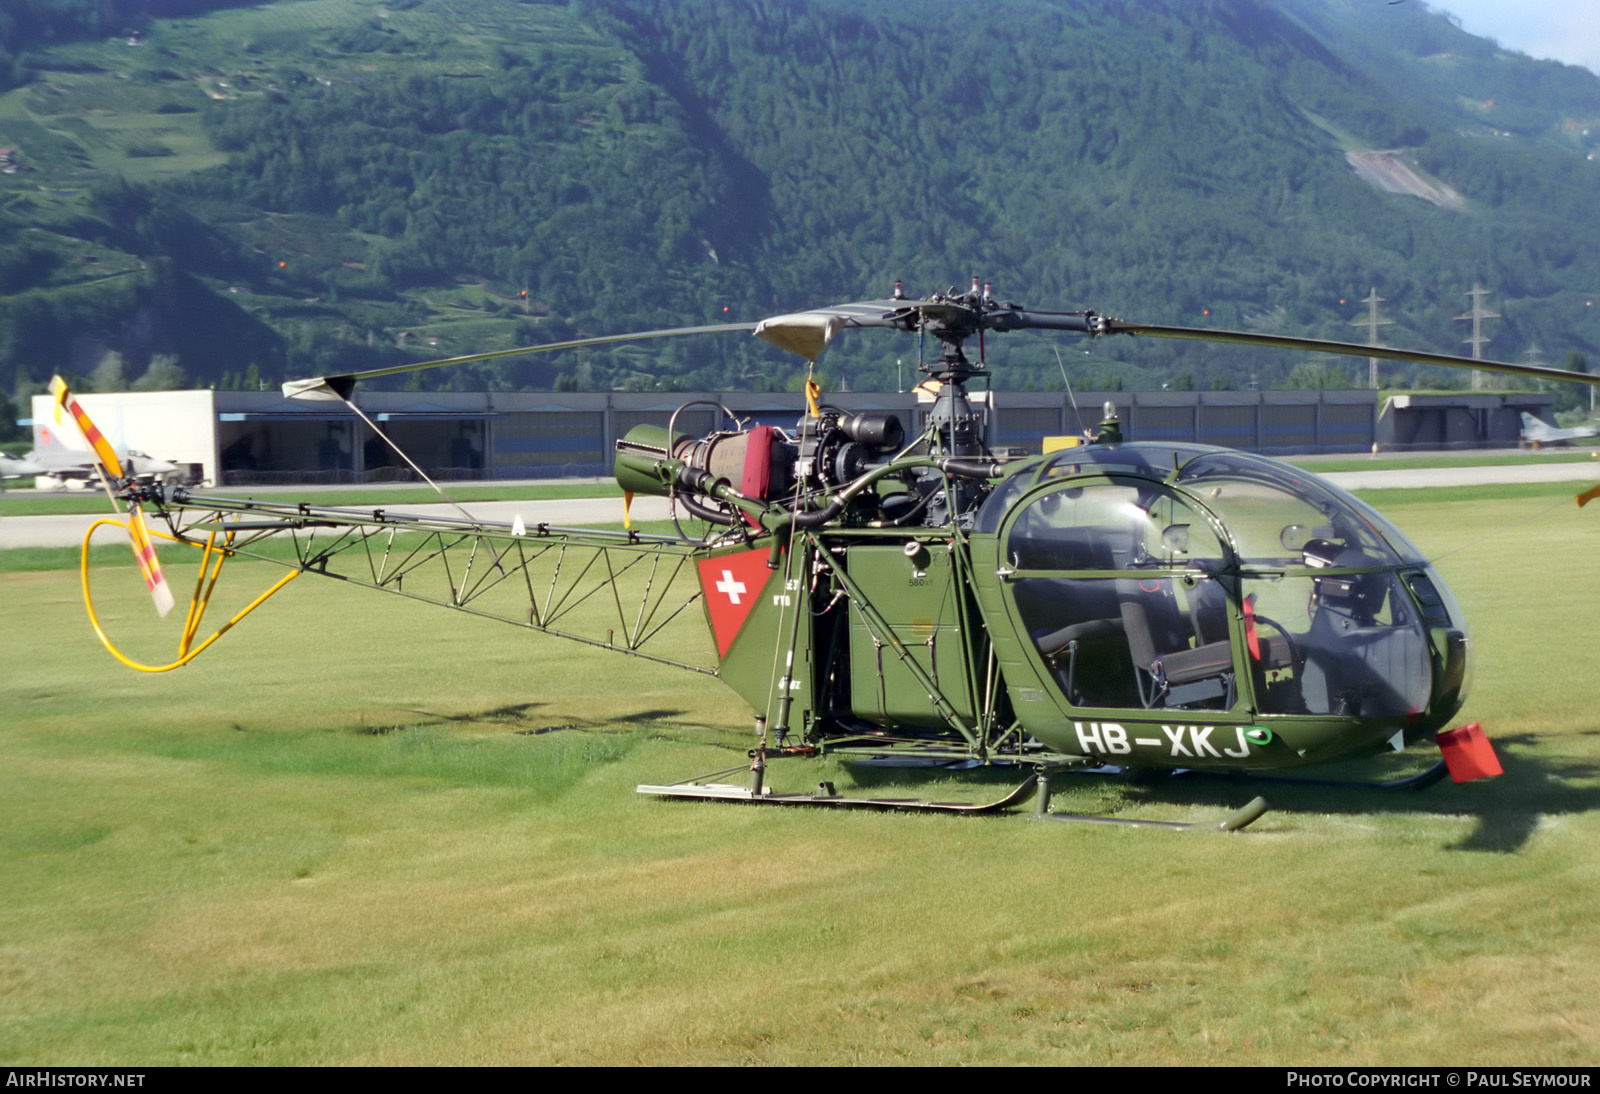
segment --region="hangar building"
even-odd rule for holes
[[[1364,390],[1330,391],[1082,392],[1074,403],[1061,392],[994,392],[986,423],[990,446],[1040,452],[1043,437],[1074,434],[1095,426],[1105,402],[1115,403],[1129,440],[1196,441],[1276,455],[1369,452],[1375,442],[1384,448],[1504,447],[1517,444],[1523,409],[1548,420],[1552,396],[1538,393],[1397,395],[1380,408],[1377,393]],[[358,392],[356,404],[430,475],[445,479],[510,479],[608,475],[614,441],[642,422],[666,426],[677,409],[698,401],[717,402],[757,423],[792,428],[805,405],[801,394],[740,392],[720,393],[382,392]],[[222,486],[281,483],[346,483],[410,479],[411,473],[388,445],[340,403],[286,400],[278,392],[202,391],[83,394],[80,401],[115,444],[190,467],[190,479]],[[828,393],[827,402],[850,411],[897,411],[911,428],[923,418],[914,393]],[[49,396],[35,396],[31,412],[36,444],[51,430],[69,447],[83,447],[73,429],[54,427]],[[677,429],[695,435],[716,427],[714,409],[696,404],[678,414]]]

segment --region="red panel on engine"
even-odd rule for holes
[[[775,428],[771,426],[756,426],[749,430],[746,440],[745,458],[740,493],[746,497],[764,500],[770,500],[772,462]],[[743,518],[752,528],[759,529],[761,523],[747,512]]]
[[[769,495],[771,484],[771,461],[774,435],[777,431],[773,426],[756,426],[749,430],[740,492],[747,497],[765,500],[772,500]]]

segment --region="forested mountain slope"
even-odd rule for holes
[[[605,0],[570,5],[494,0],[286,0],[247,9],[220,3],[29,0],[0,32],[13,90],[0,97],[0,138],[22,169],[0,176],[0,389],[61,369],[87,374],[113,348],[136,376],[153,354],[175,354],[191,380],[229,384],[646,327],[750,318],[817,303],[950,286],[978,273],[1024,304],[1361,340],[1362,296],[1379,287],[1394,344],[1452,352],[1464,336],[1465,291],[1479,280],[1494,292],[1491,355],[1593,353],[1600,339],[1591,299],[1600,284],[1600,221],[1593,212],[1600,130],[1600,79],[1585,71],[1505,53],[1424,8],[1359,0],[938,0],[906,9],[880,0]],[[528,360],[442,378],[461,386],[782,386],[795,373],[775,352],[738,337]],[[1287,355],[1122,342],[1069,347],[1074,384],[1162,383],[1216,386],[1281,382],[1297,362]],[[908,345],[861,334],[845,337],[823,367],[858,388],[890,383]],[[1002,385],[1060,384],[1052,342],[1021,336],[1007,343]]]

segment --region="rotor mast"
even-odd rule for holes
[[[981,338],[985,308],[992,300],[989,286],[980,290],[978,277],[973,276],[971,289],[965,294],[934,295],[935,302],[957,305],[952,311],[918,312],[919,325],[941,343],[939,358],[919,367],[940,385],[929,418],[928,434],[934,453],[961,458],[977,457],[989,454],[983,437],[981,417],[973,409],[964,386],[974,378],[989,375],[982,351],[976,365],[967,357],[963,344],[976,333]]]

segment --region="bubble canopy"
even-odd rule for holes
[[[1042,483],[1087,474],[1129,475],[1179,486],[1214,514],[1227,530],[1238,561],[1245,566],[1299,565],[1305,557],[1305,544],[1315,540],[1332,541],[1367,552],[1363,566],[1426,565],[1425,557],[1388,519],[1354,496],[1311,474],[1276,460],[1240,451],[1189,444],[1130,443],[1117,445],[1087,445],[1055,453],[1017,471],[989,498],[977,516],[975,532],[994,533],[1019,497]]]
[[[1459,609],[1420,551],[1386,518],[1352,495],[1287,463],[1233,450],[1182,444],[1132,443],[1076,447],[1020,465],[986,501],[974,520],[974,539],[990,538],[1004,603],[1024,644],[1008,668],[1045,683],[1069,718],[1173,717],[1184,711],[1213,720],[1260,718],[1306,722],[1308,732],[1327,732],[1337,721],[1378,743],[1397,733],[1426,736],[1460,707],[1468,686],[1467,636]],[[1232,758],[1255,756],[1241,737]],[[1300,747],[1308,759],[1323,748]]]

